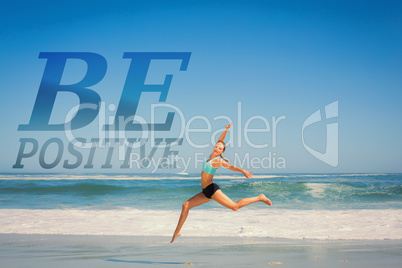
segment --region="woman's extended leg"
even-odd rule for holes
[[[242,207],[243,207],[255,202],[263,202],[270,206],[272,205],[272,202],[263,194],[262,194],[258,196],[247,198],[242,199],[237,202],[232,201],[231,199],[220,190],[219,190],[217,191],[216,191],[212,197],[212,198],[220,204],[226,207],[235,211]]]
[[[201,205],[211,200],[212,199],[208,199],[202,192],[194,196],[184,203],[183,203],[182,207],[182,211],[175,231],[173,235],[172,239],[170,243],[173,243],[176,238],[181,235],[180,231],[183,225],[187,218],[190,209],[197,206]]]

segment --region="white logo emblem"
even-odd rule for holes
[[[318,152],[318,151],[313,149],[306,144],[304,138],[304,132],[305,128],[313,124],[321,121],[322,119],[320,109],[310,115],[304,122],[302,128],[302,140],[304,148],[312,155],[316,158],[325,163],[333,167],[338,167],[338,123],[330,123],[326,125],[327,134],[326,141],[326,148],[325,153]],[[334,118],[338,117],[338,100],[332,103],[325,106],[325,118],[327,119]]]

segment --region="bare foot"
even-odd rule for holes
[[[263,194],[262,194],[258,197],[260,197],[261,201],[265,203],[270,206],[272,205],[272,202]]]
[[[175,233],[172,238],[171,242],[169,243],[173,243],[177,237],[181,236],[181,232],[180,232],[177,234]]]

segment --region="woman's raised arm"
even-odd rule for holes
[[[221,135],[219,139],[219,140],[223,141],[225,139],[226,135],[226,134],[228,130],[233,124],[233,123],[232,121],[229,125],[225,124],[226,129],[225,130]]]

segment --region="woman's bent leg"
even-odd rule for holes
[[[180,231],[186,220],[190,209],[197,206],[201,205],[211,200],[212,199],[208,199],[202,192],[194,196],[184,203],[183,203],[182,207],[182,211],[175,231],[173,235],[172,239],[170,243],[173,243],[176,238],[181,235]]]
[[[215,194],[211,197],[220,204],[226,207],[235,211],[242,207],[246,206],[252,203],[259,202],[263,202],[270,206],[272,205],[272,202],[263,194],[262,194],[258,196],[248,198],[244,198],[240,200],[237,202],[232,201],[231,199],[220,190],[219,190],[215,192]]]

